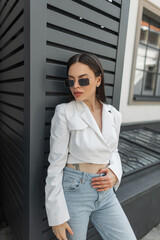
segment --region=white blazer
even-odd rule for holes
[[[48,159],[50,164],[47,171],[45,190],[45,205],[49,226],[53,226],[61,224],[69,220],[70,218],[63,190],[62,182],[63,174],[63,169],[67,163],[82,163],[111,164],[107,167],[114,172],[118,179],[118,180],[114,187],[117,190],[121,181],[122,173],[122,169],[121,160],[118,151],[119,134],[122,120],[122,115],[116,108],[111,105],[100,102],[103,104],[102,113],[102,133],[100,130],[96,121],[87,105],[82,101],[73,100],[69,103],[63,103],[56,106],[54,115],[51,121],[50,140],[50,151]]]

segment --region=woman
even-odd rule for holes
[[[116,197],[115,193],[120,183],[122,175],[122,169],[120,157],[117,149],[121,122],[121,113],[112,106],[106,103],[104,88],[104,73],[100,62],[95,55],[84,53],[74,55],[69,60],[67,66],[67,71],[68,77],[65,81],[65,85],[71,90],[71,96],[68,103],[63,103],[56,106],[55,113],[51,122],[50,151],[48,160],[50,163],[46,180],[45,193],[45,203],[49,226],[52,226],[52,230],[59,240],[86,240],[89,218],[104,240],[108,239],[113,240],[135,240],[136,238],[126,216],[121,207]]]

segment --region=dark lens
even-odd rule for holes
[[[79,85],[81,86],[85,86],[89,85],[89,79],[87,78],[81,78],[83,79],[79,79]]]
[[[68,87],[73,87],[74,85],[74,80],[69,79],[65,79],[65,86]]]

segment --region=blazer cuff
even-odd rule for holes
[[[112,160],[109,166],[108,165],[109,170],[110,168],[116,176],[118,180],[117,181],[113,187],[114,187],[114,188],[116,192],[121,182],[122,174],[123,173],[122,170],[121,160],[118,152],[114,152],[112,156]]]
[[[61,197],[60,197],[57,199],[49,201],[49,200],[47,201],[46,206],[47,215],[48,221],[48,225],[50,226],[54,226],[59,225],[63,223],[68,221],[70,218],[70,217],[66,203],[63,193],[61,192]],[[62,191],[64,190],[60,190]]]

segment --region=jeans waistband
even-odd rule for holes
[[[66,173],[73,175],[77,177],[79,177],[86,180],[90,180],[95,177],[105,176],[104,175],[106,174],[104,173],[98,174],[85,172],[75,169],[65,166],[63,170],[65,174]]]

